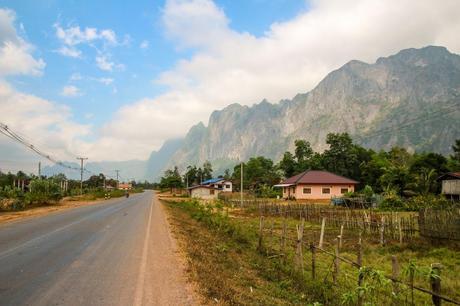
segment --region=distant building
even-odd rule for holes
[[[353,192],[358,182],[354,180],[326,171],[310,170],[306,171],[285,180],[281,183],[273,186],[283,188],[283,198],[306,199],[317,200],[343,196],[346,192]]]
[[[202,184],[190,187],[188,189],[191,197],[205,199],[217,199],[219,193],[224,192],[232,192],[232,182],[221,178],[215,178],[217,179],[212,179],[202,182]]]
[[[437,180],[442,182],[442,194],[444,194],[447,198],[459,200],[460,198],[460,172],[451,172],[445,174],[438,178],[439,179]]]
[[[132,184],[130,183],[119,183],[118,185],[118,189],[121,190],[131,190],[132,188]]]

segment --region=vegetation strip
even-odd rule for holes
[[[200,217],[200,222],[216,226],[214,218],[225,220],[234,226],[240,227],[247,236],[250,242],[249,247],[260,257],[264,257],[265,264],[276,264],[278,268],[286,272],[285,276],[302,289],[304,284],[311,286],[319,286],[320,290],[316,288],[320,295],[309,296],[309,291],[303,291],[309,303],[318,302],[329,304],[336,304],[340,303],[353,305],[359,301],[373,304],[377,297],[380,302],[385,301],[393,302],[397,300],[399,304],[425,303],[428,297],[438,298],[450,303],[457,304],[458,293],[450,297],[444,293],[455,292],[458,285],[454,280],[458,272],[458,266],[455,262],[459,262],[458,253],[447,249],[428,247],[424,251],[424,241],[414,242],[410,241],[396,247],[390,246],[382,246],[366,243],[366,247],[363,251],[367,254],[365,258],[366,264],[362,263],[362,255],[358,255],[358,262],[344,258],[353,248],[353,237],[343,241],[344,245],[339,247],[339,239],[327,229],[326,247],[319,248],[307,242],[318,233],[314,229],[316,225],[310,225],[308,229],[299,235],[303,230],[301,221],[299,226],[298,219],[281,219],[276,216],[270,216],[265,219],[260,218],[239,209],[223,206],[218,202],[213,204],[209,203],[203,205],[193,201],[180,204],[171,204],[177,208],[195,211],[190,214],[195,215],[197,211],[207,214],[206,221]],[[403,267],[403,277],[399,277],[398,266],[396,261],[396,269],[390,277],[384,268],[380,271],[369,267],[376,266],[382,267],[382,260],[387,252],[400,252],[402,257],[409,261],[408,267]],[[435,267],[426,269],[415,264],[410,253],[431,262],[440,261],[451,267],[445,270],[442,277],[443,287],[443,293],[435,283],[442,281]],[[312,279],[303,272],[309,270],[309,266],[304,264],[306,258],[302,250],[304,245],[320,253],[312,252]],[[434,291],[426,289],[417,284],[423,280],[429,280]],[[333,237],[336,251],[332,252],[328,250],[328,237]],[[339,265],[340,261],[344,261],[360,269],[349,269]],[[297,224],[297,233],[291,233],[289,229]],[[453,255],[439,256],[426,256],[430,254],[443,254],[441,252]],[[347,231],[346,235],[357,237],[353,232]],[[420,255],[409,250],[419,248]],[[424,294],[415,294],[414,290]],[[356,287],[352,283],[361,285]],[[407,277],[408,281],[403,280]]]

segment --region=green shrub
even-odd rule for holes
[[[49,180],[33,180],[30,184],[30,192],[26,193],[24,199],[26,204],[47,204],[59,201],[62,197],[60,186],[56,183]]]
[[[378,208],[382,210],[394,211],[401,210],[405,210],[404,202],[403,200],[398,194],[395,190],[388,190],[383,194],[383,199]]]
[[[405,210],[412,211],[417,211],[424,208],[448,208],[452,205],[450,201],[449,201],[445,198],[441,196],[437,196],[430,194],[426,194],[428,195],[419,195],[411,198],[405,202]]]

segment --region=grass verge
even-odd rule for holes
[[[189,264],[191,279],[200,285],[202,295],[209,301],[217,301],[224,305],[287,305],[320,303],[326,305],[356,305],[358,293],[362,296],[364,304],[375,305],[386,303],[402,305],[412,304],[409,287],[399,286],[397,295],[392,293],[392,284],[384,279],[383,275],[391,275],[391,256],[395,255],[399,260],[401,268],[401,278],[407,281],[408,267],[413,266],[415,273],[414,284],[430,290],[428,279],[430,264],[439,262],[443,265],[442,278],[442,294],[458,300],[459,296],[458,268],[460,264],[460,254],[456,246],[435,246],[424,240],[409,241],[401,245],[390,245],[382,247],[370,237],[365,237],[363,262],[366,267],[370,267],[376,272],[366,274],[363,286],[357,291],[358,270],[343,263],[340,266],[341,273],[335,286],[332,281],[332,268],[333,258],[323,253],[317,253],[317,281],[312,281],[310,265],[311,255],[306,247],[303,251],[304,272],[297,272],[294,266],[296,260],[295,249],[295,228],[299,221],[295,219],[287,219],[288,245],[285,251],[281,253],[280,240],[280,230],[284,218],[272,217],[264,219],[266,230],[264,234],[262,248],[258,248],[258,215],[237,210],[230,210],[218,205],[201,205],[196,201],[166,202],[171,218],[171,222],[187,256]],[[341,256],[356,260],[356,242],[358,238],[358,232],[346,231]],[[319,224],[305,223],[304,240],[316,243],[319,236]],[[328,228],[325,238],[325,248],[333,252],[335,238],[338,234],[337,229]],[[413,303],[430,305],[432,297],[415,291]]]
[[[174,232],[187,256],[189,275],[192,281],[198,283],[205,304],[238,305],[307,305],[319,300],[334,304],[334,298],[330,287],[313,283],[287,265],[281,263],[283,258],[266,256],[266,251],[257,250],[257,237],[251,230],[229,218],[223,210],[201,206],[197,201],[181,202],[162,201],[168,209],[170,222],[173,227]]]

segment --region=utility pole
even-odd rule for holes
[[[116,174],[116,180],[117,184],[116,188],[118,189],[119,187],[119,174],[120,170],[115,170]]]
[[[78,161],[79,159],[81,163],[81,174],[80,191],[81,196],[83,193],[83,173],[84,167],[83,169],[84,160],[86,160],[89,158],[81,157],[77,157]]]
[[[38,165],[38,176],[40,180],[41,178],[41,162],[39,162]]]
[[[240,203],[242,209],[243,205],[243,162],[241,162],[240,167],[240,182],[241,180],[240,185]]]

